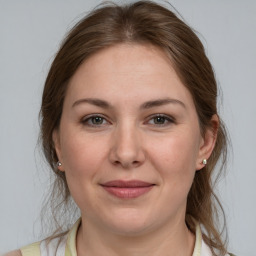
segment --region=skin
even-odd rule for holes
[[[203,167],[202,160],[209,158],[215,143],[215,135],[218,124],[218,117],[213,115],[212,122],[213,129],[208,129],[203,138],[200,132],[198,118],[192,98],[189,92],[180,80],[166,55],[159,49],[150,45],[120,44],[100,51],[89,58],[80,66],[70,81],[64,102],[63,111],[59,128],[55,130],[53,137],[58,157],[62,164],[59,169],[65,173],[71,194],[81,211],[82,221],[77,237],[77,256],[88,255],[124,255],[134,256],[139,255],[192,255],[195,241],[194,235],[189,231],[185,223],[185,217],[187,196],[196,171]],[[102,188],[101,184],[113,180],[133,180],[135,179],[154,184],[153,188],[147,193],[137,198],[131,199],[121,199],[111,195]],[[148,108],[141,108],[142,103],[167,98],[175,101]],[[112,104],[110,108],[97,106],[84,101],[85,98],[96,98]],[[166,116],[157,119],[158,114]]]
[[[19,250],[14,250],[16,251],[9,252],[6,254],[3,255],[5,256],[22,256],[21,251]]]

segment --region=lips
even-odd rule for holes
[[[113,180],[100,185],[107,191],[107,192],[116,197],[124,199],[130,199],[139,197],[148,192],[153,188],[155,184],[150,183],[138,180],[122,181],[124,180]]]

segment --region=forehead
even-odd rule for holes
[[[135,99],[140,100],[148,100],[149,98],[156,97],[160,98],[164,96],[168,96],[187,100],[191,98],[190,94],[179,78],[173,67],[169,57],[160,48],[150,45],[128,44],[118,44],[99,51],[82,63],[71,79],[68,87],[67,96],[73,100],[79,97],[103,97],[109,100],[113,101],[115,96],[121,100]]]

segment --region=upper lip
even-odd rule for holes
[[[114,187],[129,188],[142,187],[146,187],[151,186],[156,184],[149,183],[144,181],[136,180],[131,180],[127,181],[121,180],[113,180],[105,183],[101,184],[103,186],[110,187]]]

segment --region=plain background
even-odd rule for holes
[[[88,11],[102,1],[84,0],[75,1],[67,0],[42,1],[36,0],[0,0],[0,174],[0,252],[7,251],[35,241],[39,230],[39,223],[38,218],[43,195],[48,189],[47,170],[37,147],[37,138],[39,130],[38,119],[42,89],[48,69],[60,42],[67,31]],[[223,91],[223,104],[220,100],[220,112],[227,125],[233,145],[233,156],[229,162],[226,179],[220,182],[218,189],[224,207],[226,211],[229,234],[229,250],[241,256],[255,256],[256,226],[256,169],[254,161],[256,157],[256,51],[256,1],[228,0],[173,0],[170,1],[181,14],[187,23],[199,32],[207,53],[215,69],[217,80]]]

